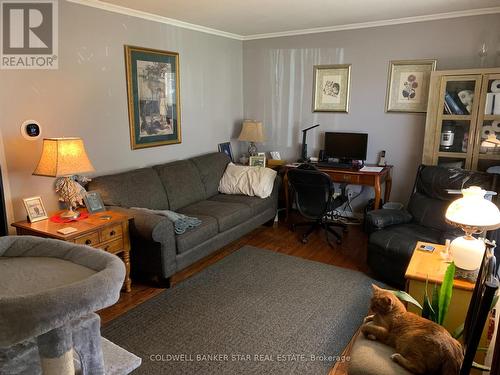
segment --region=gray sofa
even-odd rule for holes
[[[111,209],[127,213],[134,218],[130,231],[132,246],[131,256],[133,277],[144,276],[157,278],[168,285],[170,276],[274,218],[277,209],[279,178],[275,180],[273,191],[270,197],[265,199],[240,195],[225,195],[218,192],[219,182],[230,159],[223,153],[212,153],[196,157],[112,175],[95,177],[88,185],[88,190],[99,191],[105,205]],[[173,223],[165,217],[130,208],[137,207],[161,210],[170,210],[201,219],[201,225],[180,235],[175,235]]]

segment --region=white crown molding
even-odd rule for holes
[[[148,20],[196,31],[238,40],[243,40],[242,36],[237,34],[227,32],[211,28],[190,23],[141,11],[108,3],[98,0],[65,0],[68,2],[91,7],[103,10]]]
[[[192,30],[219,36],[242,41],[273,38],[339,31],[369,28],[403,24],[438,20],[500,13],[500,6],[496,7],[483,8],[434,14],[376,21],[365,22],[314,28],[268,33],[249,35],[246,36],[223,31],[178,20],[108,3],[98,0],[66,0],[66,1],[77,4],[96,8],[129,16],[135,17]]]
[[[310,34],[359,29],[378,27],[411,23],[431,21],[438,20],[464,17],[481,15],[494,14],[500,13],[500,6],[498,7],[493,7],[451,12],[408,17],[359,23],[314,28],[288,31],[271,33],[242,36],[242,41],[272,38]]]

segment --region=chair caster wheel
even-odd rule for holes
[[[301,242],[304,244],[307,244],[308,240],[307,238],[302,238]]]

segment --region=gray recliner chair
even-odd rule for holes
[[[0,238],[0,374],[51,374],[63,375],[75,373],[74,356],[78,359],[81,374],[99,375],[105,372],[101,346],[100,319],[94,312],[113,304],[118,300],[125,273],[124,264],[118,257],[100,250],[56,240],[27,236],[9,236]]]

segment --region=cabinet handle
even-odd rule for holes
[[[109,233],[111,237],[112,236],[113,236],[117,233],[113,230]]]
[[[89,245],[93,242],[89,239],[87,239],[85,242],[86,245]]]
[[[109,249],[109,245],[108,245],[106,246],[105,246],[103,250],[106,251],[110,250]]]

